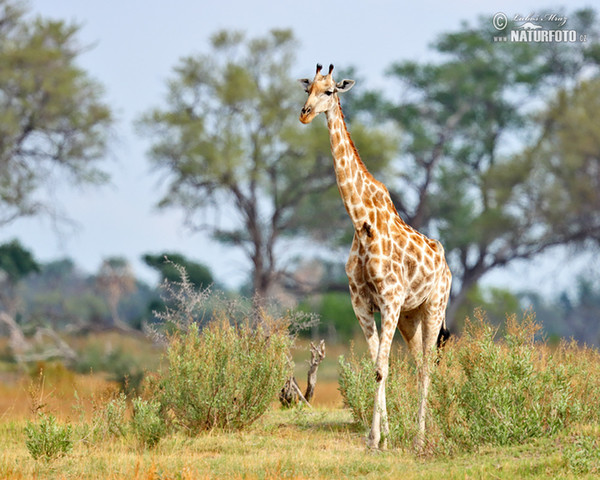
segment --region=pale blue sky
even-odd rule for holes
[[[168,250],[179,251],[210,266],[219,280],[230,285],[239,284],[247,275],[248,265],[243,256],[221,247],[202,234],[191,234],[183,225],[182,216],[177,210],[157,211],[154,206],[162,193],[159,175],[151,171],[144,153],[149,143],[134,132],[133,121],[151,107],[160,105],[165,93],[165,82],[180,56],[206,51],[208,37],[220,28],[242,29],[252,36],[263,34],[272,28],[292,28],[300,42],[295,72],[298,77],[311,75],[317,62],[325,64],[333,63],[339,68],[354,66],[371,87],[382,86],[383,71],[394,61],[425,58],[429,55],[427,47],[440,33],[459,30],[462,19],[473,23],[479,15],[503,12],[510,18],[517,14],[525,16],[558,5],[549,2],[506,0],[494,3],[475,0],[411,2],[410,6],[396,0],[329,2],[313,0],[296,1],[238,0],[202,1],[180,0],[34,0],[30,3],[34,14],[74,21],[82,26],[79,37],[81,44],[93,46],[80,56],[80,64],[105,87],[107,100],[115,110],[117,121],[105,168],[112,174],[112,185],[95,189],[78,190],[66,185],[56,185],[54,194],[66,214],[78,224],[75,230],[62,224],[58,234],[47,220],[37,218],[20,220],[1,232],[0,242],[17,237],[42,261],[68,256],[88,272],[96,271],[104,257],[115,255],[125,256],[131,261],[137,274],[151,281],[155,277],[139,260],[141,253]],[[502,283],[520,286],[537,282],[535,271],[543,269],[548,279],[546,262],[542,260],[526,266],[516,266],[495,277]],[[567,1],[569,11],[586,6],[589,2]]]

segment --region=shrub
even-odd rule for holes
[[[540,328],[531,313],[526,313],[520,323],[514,315],[508,317],[503,338],[496,341],[496,329],[487,322],[482,312],[476,312],[474,321],[467,321],[462,338],[447,343],[439,364],[433,370],[429,397],[427,447],[431,453],[444,453],[473,450],[482,445],[506,445],[517,444],[529,439],[554,435],[575,422],[597,420],[599,416],[597,409],[600,381],[598,353],[589,349],[582,349],[573,344],[565,344],[553,352],[542,342],[535,340]],[[390,422],[390,440],[393,445],[410,448],[416,430],[417,397],[415,369],[404,355],[392,359],[387,389],[387,405]],[[369,359],[348,361],[341,359],[340,389],[356,420],[368,428],[370,424],[375,386],[372,363]]]
[[[133,415],[131,421],[131,428],[140,445],[144,447],[153,448],[157,445],[161,438],[165,436],[167,432],[167,427],[160,415],[160,402],[151,400],[149,401],[139,397],[133,400]]]
[[[122,392],[112,398],[101,408],[95,411],[97,429],[97,433],[102,437],[110,436],[115,437],[125,436],[126,432],[127,396]]]
[[[202,331],[197,328],[190,328],[187,332],[171,335],[167,351],[168,369],[160,374],[155,381],[156,398],[160,404],[162,412],[176,425],[193,434],[214,428],[239,429],[252,423],[263,414],[283,384],[289,372],[288,360],[289,338],[285,333],[268,332],[262,327],[251,328],[247,325],[233,326],[224,321],[212,323]]]
[[[25,429],[26,437],[26,445],[29,452],[35,460],[42,459],[49,461],[65,455],[69,453],[73,447],[72,434],[72,429],[70,425],[61,425],[57,423],[56,419],[53,415],[40,412],[36,423],[29,421]]]
[[[536,344],[534,340],[541,327],[535,322],[532,314],[526,314],[519,324],[515,315],[508,317],[503,341],[495,342],[495,330],[486,321],[482,313],[477,313],[476,320],[467,324],[463,338],[444,357],[433,377],[430,401],[432,417],[442,434],[447,448],[471,450],[480,445],[507,445],[520,443],[528,439],[551,435],[562,429],[576,411],[571,408],[571,385],[563,367],[555,361],[543,343]]]
[[[291,366],[289,351],[292,339],[289,333],[290,327],[299,326],[300,320],[292,316],[285,316],[276,320],[257,305],[262,302],[249,302],[238,299],[229,300],[222,294],[213,295],[209,289],[199,290],[190,280],[184,268],[174,264],[181,277],[181,282],[164,281],[162,285],[166,309],[156,314],[163,327],[163,332],[154,331],[156,337],[167,343],[165,359],[167,364],[150,382],[150,391],[160,406],[161,413],[167,424],[181,428],[192,434],[213,428],[240,429],[252,423],[263,414],[284,383]]]

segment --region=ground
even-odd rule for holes
[[[215,478],[238,479],[395,479],[459,479],[598,478],[593,474],[577,474],[577,462],[594,461],[593,467],[583,471],[597,472],[599,466],[595,454],[581,455],[573,448],[575,427],[558,436],[528,442],[518,446],[499,448],[483,447],[474,453],[453,456],[423,457],[409,451],[394,449],[382,452],[368,451],[365,446],[366,432],[352,421],[350,411],[343,406],[337,385],[337,357],[344,351],[333,347],[328,349],[326,361],[321,366],[313,408],[282,409],[276,401],[258,422],[242,432],[212,431],[192,438],[180,433],[163,438],[155,449],[141,448],[131,437],[107,438],[89,443],[80,440],[84,421],[92,415],[93,403],[116,386],[98,374],[79,375],[62,368],[48,369],[48,379],[37,390],[35,371],[29,377],[0,369],[0,479],[204,479]],[[67,456],[46,462],[31,458],[25,443],[27,422],[34,418],[31,407],[40,403],[44,410],[73,425],[75,442],[73,449]],[[303,388],[306,372],[305,359],[307,350],[300,348],[295,354],[297,378]],[[582,425],[580,430],[589,432],[588,438],[600,439],[599,426]]]

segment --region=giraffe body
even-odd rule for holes
[[[426,402],[429,383],[430,355],[440,335],[448,336],[445,327],[445,312],[451,285],[451,274],[446,262],[442,245],[413,229],[400,218],[392,202],[387,188],[370,174],[360,158],[347,129],[337,93],[349,90],[355,84],[350,79],[335,83],[331,75],[332,65],[327,75],[321,75],[319,65],[313,81],[301,80],[309,96],[300,116],[302,123],[308,123],[322,111],[326,114],[337,183],[344,205],[354,225],[354,236],[346,268],[353,308],[367,341],[371,357],[376,367],[377,386],[372,425],[368,440],[369,447],[378,448],[383,430],[384,441],[389,430],[385,401],[385,385],[388,374],[390,349],[396,328],[400,330],[419,368],[419,435],[416,440],[417,446],[421,446],[424,439]],[[374,318],[374,311],[381,311],[381,334],[379,335]]]

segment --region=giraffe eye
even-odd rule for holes
[[[328,96],[330,96],[335,92],[331,91],[326,91],[324,93]]]

